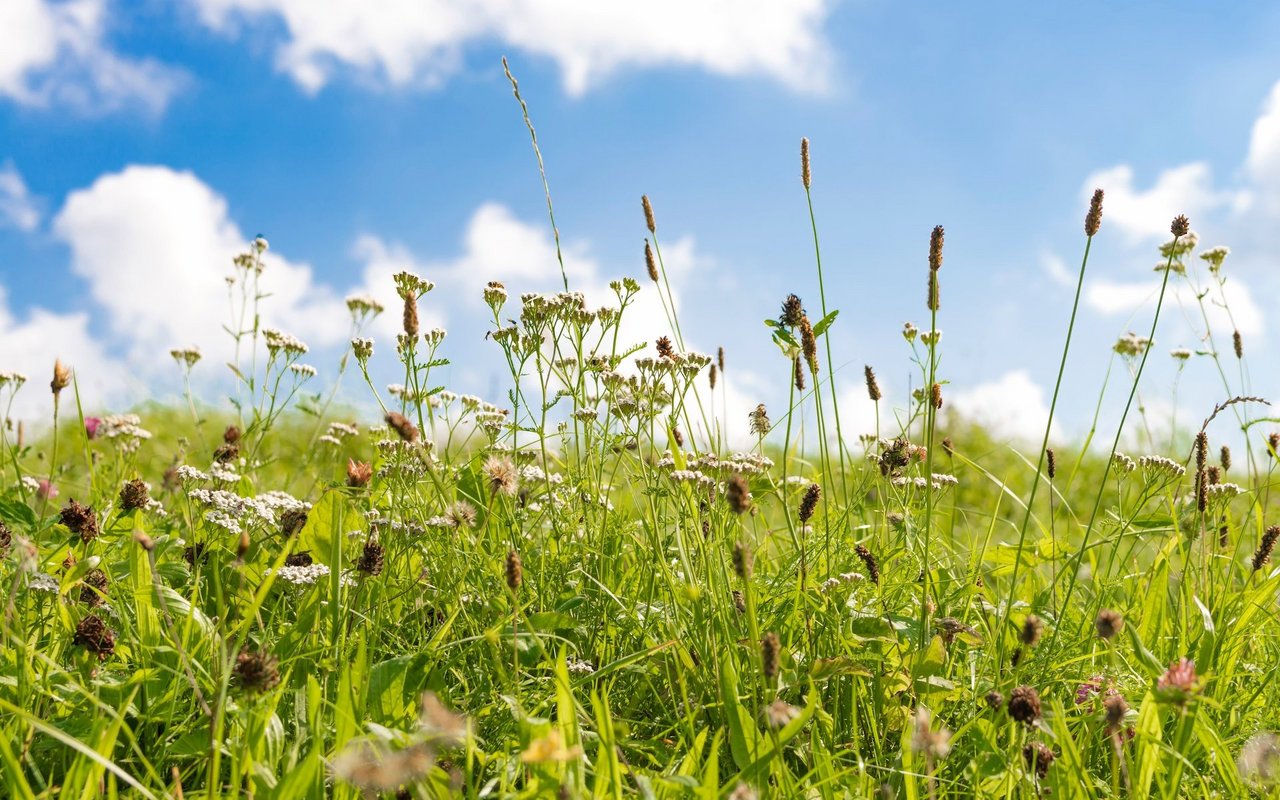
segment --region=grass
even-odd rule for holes
[[[807,142],[803,186],[813,229],[821,319],[809,320],[798,298],[767,324],[780,350],[776,375],[794,385],[788,408],[753,415],[757,446],[735,453],[714,423],[724,362],[684,350],[647,198],[651,290],[661,294],[675,341],[626,342],[619,324],[642,286],[631,279],[615,282],[616,304],[593,312],[572,292],[513,299],[496,283],[484,291],[510,390],[498,405],[449,392],[433,378],[449,351],[442,331],[418,331],[418,305],[433,302],[430,282],[404,272],[395,277],[403,307],[389,312],[365,297],[350,300],[352,340],[329,391],[312,393],[303,343],[257,325],[264,239],[236,261],[231,319],[236,387],[230,406],[140,407],[134,417],[87,417],[72,371],[59,364],[50,432],[34,443],[4,428],[0,585],[5,593],[0,664],[0,786],[7,797],[910,797],[1279,797],[1277,614],[1280,574],[1267,559],[1276,536],[1274,416],[1249,390],[1243,353],[1217,354],[1207,312],[1199,362],[1212,361],[1227,402],[1205,415],[1205,441],[1234,424],[1251,444],[1238,464],[1209,446],[1151,440],[1139,389],[1154,333],[1117,342],[1118,386],[1139,420],[1067,448],[1018,451],[947,413],[939,336],[942,229],[931,244],[929,330],[904,333],[924,391],[875,437],[841,429],[832,378],[835,299],[825,293]],[[1197,253],[1194,237],[1175,219],[1163,279],[1191,283],[1202,304],[1222,296],[1225,253]],[[383,418],[354,423],[332,401],[343,378],[364,381]],[[394,344],[362,338],[377,313],[401,313],[405,331]],[[368,372],[373,359],[399,361],[404,383],[380,393]],[[39,388],[0,373],[0,404]],[[1080,270],[1106,235],[1092,225]],[[1142,443],[1132,457],[1115,451],[1126,435]],[[1055,406],[1074,321],[1066,328]],[[175,351],[187,372],[200,354]]]

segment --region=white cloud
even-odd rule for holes
[[[5,0],[0,3],[0,31],[4,31],[4,45],[0,49],[0,95],[30,107],[67,106],[89,114],[111,111],[127,105],[136,105],[151,113],[160,112],[184,81],[181,72],[148,59],[134,60],[113,53],[103,41],[107,22],[106,0]]]
[[[1204,303],[1210,326],[1219,336],[1226,335],[1237,329],[1245,336],[1260,336],[1265,328],[1265,317],[1256,303],[1248,286],[1238,276],[1227,281],[1221,294],[1215,289],[1205,296]],[[1087,284],[1084,301],[1092,309],[1106,316],[1133,315],[1140,311],[1148,315],[1153,312],[1160,289],[1160,279],[1129,282],[1100,279]],[[1195,341],[1203,331],[1203,321],[1195,291],[1178,276],[1172,275],[1167,289],[1162,319],[1174,317],[1174,309],[1182,309],[1179,333],[1186,340]]]
[[[107,325],[130,350],[131,361],[151,367],[167,362],[169,348],[194,344],[205,350],[208,362],[221,362],[229,355],[230,339],[220,328],[229,318],[227,277],[232,273],[231,258],[247,248],[248,239],[228,216],[227,202],[190,172],[177,172],[164,166],[133,166],[99,177],[91,186],[71,193],[53,223],[54,233],[71,247],[71,270],[86,281],[91,297],[106,313]],[[264,325],[279,327],[317,346],[342,341],[346,332],[340,321],[348,316],[341,299],[329,287],[315,283],[310,268],[269,251],[261,279]]]
[[[1005,374],[995,381],[979,384],[968,388],[958,387],[946,393],[950,409],[964,419],[978,424],[993,434],[1026,443],[1038,443],[1044,435],[1045,424],[1049,413],[1045,392],[1042,387],[1035,383],[1025,370],[1015,370]],[[1059,439],[1062,435],[1056,418],[1051,428],[1051,438]]]
[[[40,214],[21,175],[12,163],[6,163],[0,167],[0,226],[11,226],[25,232],[30,232],[36,228],[40,220]]]
[[[1206,163],[1194,162],[1162,171],[1149,189],[1140,189],[1135,186],[1134,169],[1128,165],[1120,165],[1094,173],[1085,180],[1081,192],[1082,202],[1087,205],[1095,187],[1105,190],[1103,229],[1117,229],[1134,244],[1149,240],[1170,237],[1169,225],[1175,215],[1184,214],[1194,221],[1209,212],[1224,208],[1237,213],[1249,208],[1251,194],[1243,190],[1219,190],[1214,188],[1211,170]]]
[[[393,85],[438,84],[460,69],[466,46],[491,41],[556,61],[566,91],[578,96],[620,69],[671,65],[695,67],[726,76],[762,75],[799,89],[822,89],[828,70],[829,52],[821,31],[830,0],[651,0],[645,3],[579,2],[572,0],[377,0],[356,4],[347,0],[195,0],[205,24],[224,32],[268,16],[280,19],[289,35],[277,52],[277,65],[307,91],[316,92],[329,82],[338,66]]]
[[[1246,167],[1247,174],[1259,188],[1271,210],[1280,211],[1280,81],[1273,88],[1259,116],[1252,129]]]
[[[1055,254],[1046,252],[1041,255],[1041,262],[1046,274],[1054,284],[1065,287],[1075,286],[1077,278],[1067,268],[1063,259]]]

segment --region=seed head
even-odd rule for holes
[[[1189,230],[1189,219],[1184,215],[1179,215],[1172,220],[1170,229],[1172,234],[1176,237],[1180,237],[1186,235]]]
[[[260,652],[254,652],[244,649],[238,654],[233,670],[233,680],[239,688],[249,694],[260,694],[270,690],[279,684],[278,660],[273,656]]]
[[[809,140],[807,138],[802,138],[801,145],[801,162],[802,170],[801,175],[804,188],[808,191],[811,187],[811,166],[810,161]]]
[[[114,631],[110,629],[102,619],[95,614],[89,614],[78,623],[73,639],[73,644],[84,648],[95,655],[101,660],[106,660],[114,653],[116,635]]]
[[[372,478],[373,473],[372,464],[365,462],[357,461],[353,459],[349,459],[346,472],[347,474],[347,486],[354,488],[360,488],[368,485]]]
[[[0,520],[0,559],[6,558],[11,548],[13,539],[13,533],[3,520]]]
[[[742,591],[738,590],[733,590],[732,595],[735,608],[739,614],[745,613],[746,611],[745,597]]]
[[[766,681],[774,681],[779,671],[780,641],[776,633],[769,632],[764,635],[761,645],[762,672]]]
[[[105,593],[109,584],[109,578],[103,570],[96,568],[91,570],[84,576],[80,594],[80,601],[90,607],[96,607],[102,605],[105,601]]]
[[[1280,526],[1270,526],[1265,531],[1258,548],[1253,557],[1252,562],[1252,567],[1255,572],[1259,570],[1268,563],[1277,540],[1280,536]]]
[[[935,409],[941,409],[943,405],[943,397],[941,387],[939,383],[934,383],[931,390],[931,403]]]
[[[123,511],[130,511],[146,507],[150,500],[147,484],[139,479],[133,479],[124,484],[119,495],[119,500]]]
[[[100,532],[96,514],[93,508],[79,503],[73,499],[60,511],[60,521],[72,532],[78,534],[83,542],[88,543],[97,538]]]
[[[716,388],[717,378],[718,372],[716,364],[713,363],[710,367],[708,372],[710,389],[713,390]]]
[[[224,430],[223,437],[224,443],[233,445],[238,443],[240,440],[242,435],[240,429],[234,425],[230,425]]]
[[[732,562],[735,573],[739,579],[745,582],[751,579],[753,571],[753,564],[754,560],[752,550],[743,542],[740,541],[735,543],[732,554]]]
[[[998,690],[991,690],[985,695],[984,699],[988,707],[993,710],[1001,708],[1004,704],[1004,697]]]
[[[385,419],[386,423],[399,435],[402,440],[411,443],[415,443],[418,439],[420,434],[418,428],[404,415],[398,412],[387,412]]]
[[[659,281],[659,274],[656,262],[652,248],[647,238],[645,242],[644,254],[647,271],[650,278],[655,284]]]
[[[666,336],[662,336],[655,343],[659,358],[665,358],[669,360],[674,359],[675,352],[670,338]]]
[[[793,381],[796,391],[801,392],[805,390],[804,364],[799,354],[793,357]]]
[[[752,506],[752,500],[748,484],[741,474],[734,473],[727,481],[725,492],[726,500],[734,513],[741,514],[750,510]]]
[[[1020,635],[1020,640],[1022,644],[1030,647],[1034,647],[1040,639],[1043,631],[1043,623],[1038,616],[1031,614],[1026,617]]]
[[[286,557],[285,566],[294,567],[308,567],[313,565],[314,561],[310,551],[301,551],[293,553]]]
[[[1095,628],[1098,636],[1105,640],[1110,640],[1123,630],[1124,624],[1123,616],[1117,611],[1109,609],[1102,609],[1095,620]]]
[[[1050,480],[1054,479],[1056,476],[1056,454],[1052,448],[1046,448],[1046,466],[1047,474]]]
[[[1008,701],[1008,713],[1014,720],[1030,726],[1041,716],[1041,702],[1037,691],[1029,686],[1019,686],[1013,690]]]
[[[403,299],[403,330],[406,336],[411,340],[415,340],[419,332],[419,319],[417,301],[417,295],[408,292]]]
[[[67,387],[71,381],[71,372],[70,368],[63,364],[60,360],[56,359],[53,369],[53,374],[50,386],[53,394],[56,398],[63,389]]]
[[[505,456],[491,455],[485,460],[482,470],[487,480],[491,492],[495,494],[502,494],[513,497],[518,491],[518,471],[513,461]]]
[[[1280,432],[1270,433],[1267,440],[1268,455],[1272,458],[1276,458],[1280,453]]]
[[[942,226],[938,225],[933,228],[930,239],[929,258],[929,265],[932,272],[938,271],[942,265],[943,256],[944,230]]]
[[[1221,483],[1221,469],[1216,465],[1211,465],[1206,468],[1206,482],[1208,486],[1214,486]]]
[[[454,502],[445,512],[444,517],[454,529],[471,528],[475,526],[477,518],[477,512],[474,506],[464,500]]]
[[[807,315],[801,317],[800,328],[802,351],[812,373],[816,376],[819,370],[816,343],[816,335]]]
[[[1049,747],[1041,742],[1029,742],[1023,746],[1023,755],[1028,769],[1034,771],[1039,779],[1043,780],[1047,777],[1048,771],[1055,759],[1055,755]]]
[[[724,346],[719,346],[717,353],[717,358],[716,362],[720,372],[724,373],[725,367]]]
[[[760,403],[755,410],[749,413],[750,430],[752,434],[762,437],[766,435],[771,427],[770,422],[765,404]]]
[[[1123,696],[1117,693],[1107,696],[1103,701],[1103,708],[1107,731],[1114,732],[1122,726],[1129,708],[1127,702]]]
[[[284,511],[281,515],[281,535],[287,538],[296,536],[302,531],[306,524],[308,519],[308,511],[304,508],[291,508]]]
[[[1208,439],[1207,435],[1204,431],[1200,431],[1195,437],[1194,446],[1194,452],[1197,472],[1203,471],[1207,462],[1208,444]]]
[[[789,294],[782,306],[779,322],[783,325],[789,328],[795,328],[799,326],[802,318],[805,314],[802,302],[798,296],[794,294]]]
[[[650,201],[647,195],[642,195],[642,206],[644,214],[646,226],[652,235],[656,233],[656,224],[653,209]]]
[[[858,544],[855,548],[855,553],[863,562],[867,570],[868,577],[874,584],[880,584],[880,573],[877,560],[873,554],[862,544]]]
[[[508,552],[505,563],[505,578],[508,588],[513,592],[518,590],[522,584],[523,573],[522,568],[522,561],[520,556],[514,549]]]
[[[1098,188],[1093,193],[1088,212],[1085,219],[1084,229],[1087,236],[1092,237],[1098,232],[1102,217],[1102,208],[1104,193],[1102,189]]]
[[[382,572],[384,565],[384,548],[376,541],[370,540],[365,543],[361,554],[357,561],[356,566],[359,571],[373,577],[378,575]]]
[[[1243,347],[1241,334],[1239,330],[1235,330],[1233,333],[1233,346],[1234,352],[1238,360],[1243,359]]]
[[[242,562],[250,549],[251,543],[248,529],[246,528],[241,531],[237,546],[237,561]]]
[[[213,455],[213,459],[220,463],[227,463],[232,461],[239,457],[240,449],[238,445],[233,443],[224,443],[215,448]]]
[[[1230,470],[1232,462],[1230,448],[1224,444],[1220,450],[1220,460],[1221,468],[1224,473]]]
[[[799,510],[799,519],[802,525],[807,523],[813,516],[817,505],[821,497],[821,488],[819,484],[815,483],[811,483],[803,496]]]
[[[877,402],[881,400],[883,396],[876,377],[875,373],[870,365],[865,365],[864,371],[868,395],[871,402]]]

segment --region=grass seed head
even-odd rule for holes
[[[928,286],[926,307],[932,311],[936,311],[940,309],[939,288],[939,283],[936,271],[931,270],[928,276]]]
[[[1051,448],[1047,448],[1045,453],[1046,459],[1046,470],[1048,478],[1051,480],[1056,477],[1056,452]]]
[[[1105,640],[1110,640],[1123,630],[1124,624],[1123,616],[1117,611],[1110,609],[1104,609],[1099,612],[1095,621],[1095,629],[1099,637]]]
[[[519,554],[514,550],[510,550],[506,557],[504,573],[507,587],[513,592],[518,590],[522,584],[523,576],[522,560]]]
[[[656,223],[652,205],[647,195],[642,195],[642,207],[645,219],[645,223],[647,228],[651,234],[656,234]]]
[[[404,334],[410,339],[416,339],[419,332],[419,318],[417,300],[416,294],[406,294],[403,300],[403,310],[402,321]]]
[[[937,272],[942,265],[943,257],[944,231],[943,226],[939,225],[932,229],[930,240],[929,255],[929,264],[931,272]]]
[[[122,510],[131,511],[146,507],[150,501],[148,485],[140,479],[136,478],[125,483],[120,491],[119,499]]]
[[[1243,350],[1242,337],[1239,330],[1235,330],[1233,333],[1233,347],[1235,355],[1238,360],[1243,358]]]
[[[1220,462],[1221,468],[1224,473],[1229,471],[1232,464],[1230,447],[1223,445],[1220,450]]]
[[[1252,560],[1252,567],[1255,572],[1259,570],[1268,563],[1278,538],[1280,538],[1280,526],[1270,526],[1265,531],[1260,542],[1258,549],[1256,550]]]
[[[801,299],[794,293],[788,295],[782,305],[779,322],[786,327],[793,329],[799,327],[802,318],[805,314]]]
[[[1104,193],[1102,189],[1098,188],[1094,192],[1091,199],[1089,209],[1085,218],[1084,229],[1087,236],[1092,237],[1098,232],[1102,218]]]
[[[735,574],[744,582],[749,581],[752,576],[754,559],[752,551],[748,545],[740,541],[735,543],[732,554],[732,562]]]
[[[647,272],[651,280],[656,284],[659,280],[659,273],[653,250],[647,238],[645,242],[644,254]]]
[[[724,346],[719,346],[717,352],[716,363],[719,369],[719,371],[723,373],[725,369],[725,363]]]
[[[735,473],[728,479],[725,491],[725,496],[731,510],[736,514],[742,514],[752,509],[752,499],[748,484],[745,478],[740,474]]]
[[[1027,616],[1020,632],[1020,640],[1022,644],[1033,648],[1039,641],[1043,632],[1043,621],[1036,615],[1032,614]]]
[[[799,326],[801,337],[801,345],[803,354],[812,373],[816,376],[819,370],[816,342],[816,335],[808,317],[803,315]]]
[[[805,382],[804,363],[799,354],[793,357],[793,383],[797,392],[803,392],[805,389]]]
[[[414,443],[418,440],[420,433],[417,427],[404,415],[398,412],[391,411],[387,413],[385,417],[386,422],[399,436],[402,440],[410,443]]]
[[[807,523],[813,516],[816,510],[817,505],[821,497],[821,488],[819,484],[815,483],[811,483],[806,490],[801,502],[799,509],[799,519],[802,525]]]
[[[675,353],[670,337],[662,336],[657,339],[655,345],[659,357],[670,360],[674,359]]]
[[[1010,717],[1016,721],[1031,726],[1041,715],[1041,702],[1038,692],[1032,687],[1023,685],[1014,689],[1009,698],[1007,709]]]
[[[764,635],[761,644],[762,673],[766,681],[773,681],[779,672],[780,654],[781,645],[778,635],[774,632],[769,632]]]
[[[881,400],[883,396],[874,371],[870,365],[865,365],[864,370],[865,379],[869,399],[873,402],[877,402]]]
[[[880,584],[880,572],[876,558],[865,545],[859,544],[855,548],[855,553],[863,562],[867,570],[868,577],[874,584]]]
[[[809,140],[807,138],[802,138],[801,145],[801,174],[803,186],[808,191],[811,187],[811,174],[810,151]]]
[[[710,367],[708,372],[710,389],[713,390],[716,388],[717,378],[718,372],[717,365],[713,363]]]
[[[932,406],[936,409],[941,409],[943,405],[943,396],[941,387],[939,383],[934,383],[931,389],[931,393],[930,397]]]

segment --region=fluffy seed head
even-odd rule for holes
[[[652,235],[656,232],[656,221],[651,203],[647,195],[642,195],[642,207],[644,214],[646,226]]]
[[[807,523],[814,515],[817,505],[821,497],[821,488],[819,484],[815,483],[811,483],[803,496],[799,510],[799,519],[802,525]]]
[[[775,679],[779,671],[780,641],[776,633],[769,632],[764,635],[761,644],[762,674],[767,682]]]
[[[1014,689],[1009,698],[1007,707],[1009,715],[1016,721],[1031,725],[1041,716],[1041,703],[1038,693],[1033,687],[1023,685]]]
[[[354,488],[360,488],[368,485],[372,478],[373,472],[372,465],[367,462],[357,461],[353,459],[349,459],[346,470],[347,478],[347,486]]]
[[[767,434],[771,426],[767,411],[766,405],[761,402],[754,411],[749,412],[749,424],[750,430],[754,435],[762,437]]]
[[[55,397],[71,383],[71,372],[70,368],[63,364],[60,360],[56,359],[53,369],[53,376],[50,384],[51,390]]]
[[[513,592],[519,589],[522,583],[523,574],[521,557],[514,549],[508,552],[505,563],[505,578],[508,588]]]
[[[1113,694],[1106,697],[1103,702],[1103,709],[1107,730],[1113,732],[1120,728],[1129,709],[1127,702],[1121,694]]]
[[[492,493],[513,496],[518,492],[518,471],[513,461],[505,456],[491,455],[485,460],[482,470]]]
[[[393,411],[387,413],[385,419],[386,423],[399,435],[402,440],[411,443],[416,442],[420,435],[417,427],[404,415],[398,412]]]
[[[1184,215],[1179,215],[1173,219],[1170,227],[1171,233],[1176,237],[1180,237],[1186,235],[1189,230],[1189,219]]]
[[[147,484],[139,479],[133,479],[124,484],[119,495],[120,507],[125,511],[129,511],[144,508],[150,501]]]
[[[809,140],[807,138],[802,138],[801,145],[801,164],[802,170],[801,175],[804,188],[807,190],[811,188],[811,166],[810,161]]]
[[[750,580],[753,572],[753,564],[754,562],[753,553],[749,546],[740,541],[735,543],[732,554],[732,562],[735,574],[744,582]]]
[[[1088,212],[1085,219],[1084,229],[1087,236],[1091,237],[1095,235],[1099,230],[1102,217],[1102,208],[1104,193],[1102,189],[1098,188],[1093,193]]]
[[[868,395],[871,402],[878,402],[883,396],[876,377],[875,373],[870,365],[865,365],[864,371]]]
[[[734,513],[741,514],[750,510],[752,506],[752,501],[748,483],[742,475],[734,473],[727,481],[725,493],[726,500]]]
[[[651,246],[647,238],[645,242],[644,254],[647,271],[650,278],[655,284],[659,281],[659,274],[655,257]]]
[[[1124,619],[1120,613],[1111,609],[1102,609],[1095,620],[1095,629],[1099,637],[1105,640],[1109,640],[1115,637],[1124,628]]]
[[[233,670],[233,678],[236,685],[243,691],[249,694],[260,694],[270,690],[279,684],[278,660],[273,656],[259,652],[253,652],[245,649],[238,654]]]
[[[939,225],[933,228],[930,239],[929,258],[929,264],[931,271],[935,272],[939,270],[942,265],[943,255],[944,231],[943,226]]]

